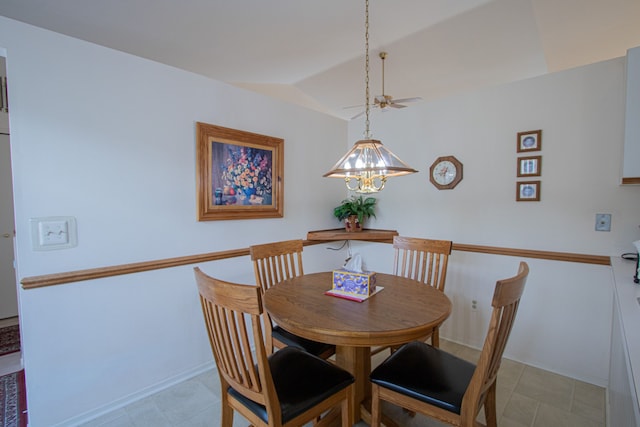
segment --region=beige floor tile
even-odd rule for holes
[[[134,423],[135,427],[171,427],[171,423],[162,413],[157,405],[154,397],[153,396],[141,400],[132,404],[128,405],[125,409],[129,417]]]
[[[529,426],[533,423],[539,405],[538,401],[529,397],[521,395],[517,393],[513,393],[510,397],[502,414],[502,419],[508,419],[510,422],[522,425]]]
[[[204,385],[208,390],[212,392],[217,399],[215,400],[218,402],[220,401],[221,393],[219,376],[217,372],[213,370],[209,370],[200,374],[193,378],[194,380],[198,381]]]
[[[175,425],[177,427],[206,427],[219,426],[221,419],[221,403],[220,401],[195,414],[182,422]],[[238,414],[234,413],[233,427],[246,427],[250,424],[245,418]]]
[[[199,381],[194,379],[190,379],[153,395],[153,400],[158,407],[161,414],[170,422],[174,425],[190,418],[215,403],[219,398],[212,393],[208,388]]]
[[[498,420],[498,426],[501,427],[530,427],[530,425],[528,424],[523,424],[517,421],[515,421],[505,417],[504,417]]]
[[[558,408],[545,403],[541,403],[537,413],[533,427],[548,427],[552,426],[563,427],[605,427],[605,424],[584,417]]]
[[[135,427],[134,423],[128,415],[125,409],[121,408],[110,412],[94,419],[82,425],[82,427],[103,427],[107,426],[112,427]]]
[[[574,396],[573,405],[570,412],[595,420],[604,424],[606,420],[606,391],[604,388],[600,387],[580,381],[575,381]]]
[[[450,341],[440,339],[440,348],[443,350],[453,354],[458,354],[462,352],[466,347],[460,344]]]
[[[469,347],[464,347],[457,353],[457,356],[472,363],[476,364],[479,358],[480,352],[480,351]]]
[[[574,382],[572,379],[565,377],[533,367],[527,366],[523,371],[522,375],[514,391],[520,394],[554,406],[567,411],[571,410],[571,405],[573,394]]]
[[[522,375],[524,371],[525,365],[521,363],[504,358],[503,357],[501,364],[498,374],[497,383],[499,386],[503,386],[513,390],[516,386]]]
[[[498,376],[497,403],[498,423],[499,427],[605,427],[605,389],[525,365],[504,358]],[[166,426],[193,427],[219,425],[221,409],[219,380],[216,371],[210,370],[181,383],[85,424],[84,427],[142,427],[147,426],[162,427]],[[444,427],[442,423],[419,414],[412,417],[399,407],[384,402],[384,412],[404,427]],[[479,354],[477,350],[441,339],[441,349],[475,363]],[[390,355],[388,350],[373,357],[371,362],[374,367]],[[233,427],[246,427],[249,423],[241,416],[235,413]],[[366,423],[358,423],[355,427],[366,427]],[[484,420],[482,412],[479,419]]]
[[[498,419],[501,417],[505,409],[512,394],[512,388],[504,387],[498,384],[497,386],[496,399],[496,411]]]

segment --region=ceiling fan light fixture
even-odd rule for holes
[[[388,178],[410,174],[418,171],[409,166],[384,146],[380,140],[371,139],[369,128],[370,99],[369,84],[369,0],[365,0],[365,84],[366,88],[365,111],[366,116],[365,125],[365,139],[357,141],[354,145],[334,166],[331,170],[323,175],[324,177],[343,178],[348,189],[360,193],[374,193],[383,189]],[[380,54],[383,61],[386,53]]]

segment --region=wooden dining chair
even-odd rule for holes
[[[262,327],[263,312],[262,291],[258,286],[231,283],[208,276],[199,269],[194,268],[205,323],[220,379],[222,399],[222,427],[232,427],[234,411],[238,412],[254,426],[301,426],[309,422],[321,426],[332,420],[318,417],[332,409],[341,410],[342,426],[347,427],[352,417],[352,406],[354,376],[335,365],[295,347],[288,347],[271,354],[267,351],[266,340]]]
[[[299,239],[250,246],[250,255],[253,263],[256,283],[265,291],[277,283],[292,278],[304,275],[302,259],[303,241]],[[328,344],[306,339],[291,333],[274,324],[266,313],[266,316],[272,324],[271,333],[274,347],[280,349],[289,346],[297,347],[324,359],[331,357],[335,352],[335,345]]]
[[[419,281],[444,293],[449,256],[452,249],[452,241],[397,236],[393,237],[394,258],[393,274]],[[424,337],[424,341],[430,338],[433,346],[439,347],[439,328],[435,328],[430,335]],[[375,355],[388,348],[394,351],[400,346],[384,346],[371,349],[371,354]]]
[[[496,401],[496,379],[505,347],[512,328],[529,271],[528,264],[521,262],[516,276],[496,282],[492,303],[492,313],[484,343],[477,365],[471,363],[421,341],[415,341],[405,345],[395,352],[369,374],[372,385],[372,427],[379,427],[381,418],[381,401],[388,401],[411,411],[417,412],[455,426],[468,427],[482,425],[476,421],[480,411],[484,406],[486,425],[493,427],[497,426]]]

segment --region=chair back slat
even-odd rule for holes
[[[437,289],[443,292],[446,281],[448,259],[452,249],[452,242],[444,240],[437,240],[407,237],[401,236],[394,236],[393,247],[395,251],[393,273],[397,275],[420,281]]]
[[[269,400],[278,398],[267,393],[268,385],[263,381],[270,381],[270,372],[267,368],[267,354],[263,337],[261,318],[263,311],[260,287],[226,282],[207,276],[195,267],[196,282],[198,286],[206,327],[214,357],[220,374],[229,385],[248,398],[266,406]],[[252,345],[255,349],[255,358],[252,352]]]
[[[254,271],[256,279],[256,283],[265,291],[277,283],[304,274],[302,259],[303,244],[302,239],[292,240],[250,246],[250,255],[254,265]]]
[[[297,239],[250,246],[250,256],[253,263],[256,283],[265,292],[279,282],[304,275],[302,255],[303,243],[302,239]],[[319,357],[325,359],[335,354],[335,346],[325,345],[304,339],[292,334],[283,335],[283,330],[276,325],[267,313],[265,313],[265,337],[267,341],[267,350],[270,354],[274,349],[280,349],[295,344]]]
[[[521,262],[516,276],[498,281],[495,288],[492,304],[493,308],[488,330],[480,357],[466,393],[463,399],[462,412],[467,412],[467,419],[474,419],[484,404],[487,390],[494,385],[506,345],[514,323],[519,304],[529,272],[528,264]]]

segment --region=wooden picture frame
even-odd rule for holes
[[[540,201],[540,191],[541,181],[523,181],[516,183],[516,201]]]
[[[542,139],[541,138],[541,130],[534,130],[532,131],[519,132],[517,135],[517,152],[525,152],[540,151]]]
[[[541,166],[542,156],[529,156],[527,157],[519,157],[517,160],[517,177],[541,176]]]
[[[284,195],[284,139],[198,122],[196,126],[197,188],[197,221],[273,218],[283,217]]]

